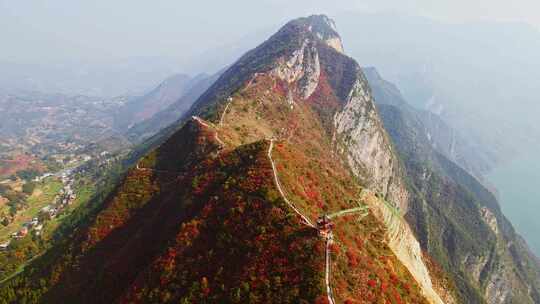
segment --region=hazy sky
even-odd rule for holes
[[[511,20],[540,25],[540,2],[536,0],[446,0],[442,1],[424,0],[268,0],[239,0],[219,1],[199,0],[193,1],[173,0],[0,0],[0,61],[13,61],[35,63],[56,63],[68,60],[91,62],[138,56],[162,56],[185,60],[206,50],[238,39],[261,28],[276,27],[289,19],[314,13],[324,13],[331,15],[349,10],[373,11],[392,10],[441,19],[452,22],[474,19]]]

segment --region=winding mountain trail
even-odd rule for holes
[[[274,176],[274,180],[277,188],[280,194],[284,200],[303,220],[305,225],[306,225],[312,228],[317,229],[315,225],[303,214],[297,209],[293,203],[288,200],[283,190],[279,181],[278,175],[275,163],[273,159],[272,160],[272,155],[273,145],[274,139],[270,139],[270,145],[268,150],[268,154],[267,154],[272,166]]]
[[[332,274],[331,271],[331,267],[332,263],[331,258],[330,246],[333,242],[333,235],[332,231],[325,233],[321,233],[325,240],[325,282],[327,297],[329,304],[335,304],[336,302],[334,298],[330,282]],[[273,171],[275,184],[281,196],[284,200],[303,220],[304,224],[321,232],[321,229],[313,224],[307,217],[299,211],[293,203],[288,200],[280,184],[275,163],[272,157],[273,146],[274,144],[274,139],[269,139],[270,143],[268,151],[268,157],[271,163]],[[356,213],[364,212],[364,217],[368,209],[367,205],[339,211],[328,216],[329,220],[335,218]]]
[[[324,235],[326,244],[325,249],[325,282],[328,300],[329,304],[335,304],[336,302],[334,298],[333,293],[331,288],[330,279],[332,274],[331,269],[332,262],[331,261],[330,246],[333,242],[333,235],[332,231],[330,231]],[[351,214],[360,212],[366,212],[369,208],[366,206],[360,206],[360,207],[343,210],[326,216],[331,219]],[[365,213],[361,215],[363,216],[368,215]]]
[[[330,246],[333,240],[333,235],[331,231],[325,238],[326,243],[325,248],[325,282],[327,294],[327,296],[329,304],[335,304],[335,302],[330,284],[331,270],[331,263]]]
[[[332,275],[331,270],[332,261],[331,260],[330,246],[333,241],[333,235],[331,231],[324,235],[325,241],[325,283],[327,296],[329,304],[335,304],[336,302],[334,298],[331,286],[330,281]],[[270,143],[268,151],[268,157],[271,163],[273,171],[275,183],[283,199],[303,220],[305,225],[306,225],[319,231],[321,230],[313,224],[308,218],[297,209],[293,203],[288,200],[280,184],[275,163],[272,157],[272,154],[274,139],[269,139]],[[359,212],[364,212],[368,210],[367,206],[361,206],[359,207],[340,211],[327,216],[330,218],[335,218]]]
[[[303,224],[315,229],[319,230],[307,217],[299,211],[293,203],[288,200],[283,190],[279,181],[278,175],[275,163],[272,157],[272,152],[274,143],[274,139],[269,139],[270,145],[268,151],[268,157],[271,163],[274,176],[274,180],[277,188],[280,194],[283,199],[303,220]],[[332,232],[331,232],[325,236],[326,245],[325,248],[325,281],[327,296],[329,304],[335,304],[330,283],[331,271],[331,264],[330,245],[332,242]]]
[[[274,177],[274,181],[279,192],[282,198],[296,214],[302,218],[303,224],[311,228],[319,230],[306,215],[305,215],[287,198],[279,180],[277,169],[274,161],[272,157],[272,153],[274,145],[274,139],[269,139],[270,143],[267,155],[272,167]],[[325,238],[326,243],[325,250],[325,281],[327,296],[329,304],[334,304],[336,303],[334,299],[330,283],[331,271],[331,261],[330,246],[333,239],[331,231]],[[233,99],[229,97],[228,102],[222,114],[218,125],[222,128],[225,115]],[[336,217],[346,214],[356,212],[360,210],[364,212],[365,208],[354,208],[354,209],[342,211],[335,214]],[[199,118],[200,117],[193,116],[193,118],[203,125],[209,127],[211,127]],[[224,147],[224,143],[219,138],[217,130],[216,129],[215,136],[216,140]]]

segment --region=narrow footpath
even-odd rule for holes
[[[293,203],[288,200],[280,184],[277,171],[276,166],[273,159],[272,158],[272,153],[274,140],[270,138],[270,145],[268,151],[268,157],[271,163],[273,171],[275,184],[280,194],[283,199],[302,219],[304,224],[312,228],[317,229],[315,225],[308,219],[308,217],[301,213],[296,207]]]
[[[330,283],[331,271],[331,263],[330,246],[333,241],[333,236],[331,231],[326,237],[325,239],[326,243],[325,248],[325,281],[327,296],[329,304],[335,304],[335,302],[332,291]]]

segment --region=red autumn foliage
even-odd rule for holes
[[[364,245],[365,241],[362,237],[358,236],[356,236],[355,239],[356,246],[360,249],[362,249]]]
[[[402,304],[404,303],[400,295],[396,289],[393,289],[393,297],[396,304]]]
[[[349,263],[349,266],[353,267],[357,267],[359,263],[359,260],[358,255],[354,250],[348,249],[347,251],[347,255]]]
[[[341,250],[339,245],[336,243],[332,243],[330,246],[330,251],[335,254],[339,254]]]
[[[305,194],[308,201],[313,202],[320,208],[324,207],[324,203],[318,190],[317,183],[313,181],[306,181],[306,179],[302,176],[299,177],[299,182],[302,186]]]
[[[330,304],[330,303],[327,296],[325,295],[321,295],[315,300],[315,304]]]
[[[388,283],[383,281],[382,283],[381,281],[381,291],[382,293],[386,293],[386,292],[388,288]]]
[[[321,71],[319,79],[319,84],[315,92],[309,97],[308,101],[319,106],[322,106],[326,108],[331,108],[339,106],[339,99],[335,94],[332,88],[328,82],[328,77],[326,71]]]
[[[288,91],[288,86],[284,81],[278,80],[274,82],[276,83],[275,84],[273,88],[273,91],[279,95],[283,96],[287,96],[286,95]]]

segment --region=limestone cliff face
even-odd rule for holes
[[[375,108],[373,99],[368,85],[359,68],[357,72],[358,77],[349,93],[343,109],[335,114],[334,119],[335,132],[334,137],[339,152],[345,156],[353,172],[373,190],[381,193],[399,209],[406,213],[408,195],[400,175],[401,168]]]
[[[334,21],[326,16],[322,15],[316,18],[312,18],[312,21],[309,25],[308,29],[315,34],[318,38],[337,51],[343,54],[344,52],[342,41],[337,31],[337,28]]]
[[[309,98],[313,93],[317,89],[321,72],[321,62],[319,54],[319,48],[321,44],[331,48],[341,54],[344,53],[342,42],[340,37],[336,30],[335,24],[332,20],[325,16],[312,16],[299,25],[305,31],[299,48],[293,51],[291,55],[286,59],[280,58],[271,72],[271,74],[285,81],[289,84],[297,83],[297,86],[291,86],[297,90],[296,93],[304,99]]]
[[[326,42],[327,44],[341,53],[344,53],[344,51],[342,43],[340,39],[338,38],[330,38],[326,40]]]
[[[508,279],[508,275],[504,269],[499,268],[491,275],[489,279],[487,284],[485,293],[486,297],[488,303],[508,303],[509,296],[511,295],[512,285],[511,280]]]
[[[485,223],[489,226],[492,231],[497,235],[499,234],[498,227],[497,219],[496,217],[490,209],[486,207],[482,207],[480,210],[480,214]]]
[[[296,86],[299,90],[298,94],[305,99],[309,98],[318,86],[318,82],[321,72],[319,58],[315,42],[311,40],[307,39],[303,41],[301,48],[293,52],[292,56],[286,61],[282,59],[279,63],[271,72],[271,74],[284,81],[290,84],[294,83],[298,81],[300,86]]]

